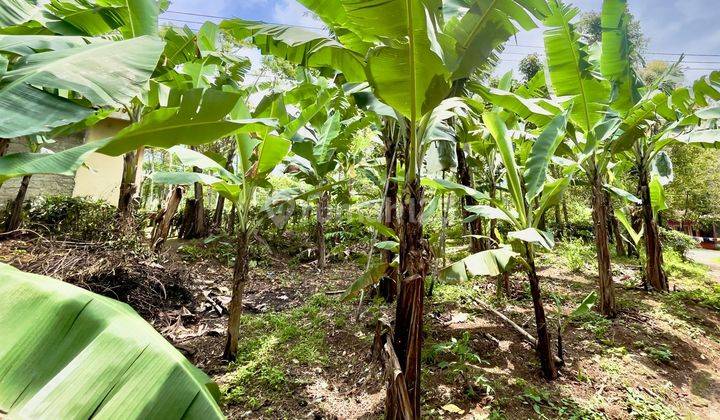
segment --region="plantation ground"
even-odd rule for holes
[[[353,260],[332,262],[322,274],[300,257],[293,257],[265,249],[256,252],[241,330],[240,357],[230,367],[220,360],[231,272],[223,241],[172,243],[161,257],[109,248],[105,245],[50,241],[30,236],[0,242],[0,260],[30,271],[52,275],[130,303],[169,340],[222,386],[224,410],[230,418],[379,418],[383,412],[384,389],[380,367],[371,361],[370,352],[377,318],[392,314],[384,305],[366,298],[357,321],[358,300],[340,301],[340,293],[360,274],[363,265]],[[621,314],[611,322],[592,314],[570,321],[563,337],[566,363],[559,380],[549,383],[540,378],[533,350],[507,325],[475,304],[473,299],[495,296],[493,281],[481,278],[467,284],[437,284],[433,298],[427,300],[423,381],[425,387],[424,411],[429,417],[474,418],[715,418],[720,410],[720,282],[701,265],[683,262],[672,253],[667,258],[672,283],[677,291],[668,295],[650,294],[636,288],[637,266],[629,260],[613,266]],[[568,313],[593,289],[593,269],[585,247],[573,242],[539,258],[547,311],[555,323],[559,312]],[[522,275],[513,276],[513,299],[508,302],[489,300],[502,312],[533,333],[530,298]]]

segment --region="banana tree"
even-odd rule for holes
[[[351,121],[343,119],[339,110],[332,111],[327,110],[327,119],[318,126],[306,127],[304,131],[310,134],[310,136],[296,136],[293,140],[292,150],[294,154],[288,161],[288,171],[295,171],[299,178],[316,189],[323,190],[319,194],[313,197],[317,199],[317,224],[316,235],[318,268],[324,269],[326,262],[325,225],[328,215],[328,209],[330,198],[330,188],[324,188],[336,182],[332,176],[338,165],[338,155],[347,152],[350,141],[354,132],[358,127],[352,125]]]
[[[249,60],[230,54],[224,50],[225,45],[216,24],[207,21],[196,33],[187,28],[177,31],[172,28],[163,30],[162,35],[166,45],[158,67],[153,76],[148,94],[134,101],[128,109],[128,113],[132,121],[139,121],[149,113],[163,106],[171,94],[176,94],[185,90],[201,88],[235,92],[241,91],[239,84],[250,66]],[[124,155],[124,166],[118,203],[118,210],[121,230],[132,225],[132,215],[133,201],[138,189],[137,183],[143,152],[143,147]],[[193,221],[190,237],[200,237],[206,235],[206,224],[202,199],[202,189],[199,183],[195,188],[195,200],[190,215]]]
[[[535,27],[530,14],[541,16],[547,11],[545,1],[522,2],[507,0],[487,5],[453,2],[434,4],[419,0],[364,3],[346,0],[319,2],[315,0],[299,1],[318,15],[337,36],[337,40],[351,50],[364,52],[367,59],[365,71],[374,93],[378,98],[409,120],[409,133],[405,146],[405,175],[402,218],[400,225],[400,282],[393,347],[401,367],[408,399],[402,398],[392,387],[388,387],[388,418],[394,418],[409,413],[418,418],[420,414],[420,359],[424,279],[428,273],[429,247],[423,238],[421,217],[424,205],[423,190],[420,184],[423,155],[421,121],[449,94],[452,81],[467,78],[477,67],[485,65],[493,58],[495,49],[519,30],[515,23],[527,29]]]
[[[571,182],[571,176],[555,179],[548,176],[548,168],[552,158],[563,141],[569,117],[569,111],[557,116],[545,127],[532,144],[530,152],[524,160],[520,148],[516,150],[511,139],[505,122],[499,112],[484,112],[482,119],[494,142],[505,168],[505,175],[511,205],[506,205],[502,200],[495,198],[488,201],[489,205],[470,206],[466,209],[480,218],[495,220],[509,224],[512,230],[506,237],[513,245],[527,271],[531,292],[537,329],[537,351],[544,377],[555,380],[557,373],[540,286],[535,264],[535,244],[549,249],[553,248],[553,238],[551,233],[540,230],[540,224],[543,216],[548,210],[557,205]],[[491,255],[494,250],[479,253],[484,256]],[[521,167],[515,162],[519,159],[522,163]],[[455,264],[451,269],[458,270]]]
[[[253,113],[256,118],[272,118],[281,124],[277,130],[266,126],[256,126],[243,132],[234,132],[237,145],[237,162],[234,172],[227,169],[220,163],[194,150],[177,147],[170,149],[185,166],[196,167],[211,174],[199,172],[156,173],[151,176],[152,182],[179,185],[189,185],[199,182],[213,189],[235,205],[238,222],[236,254],[233,272],[231,298],[224,356],[227,360],[234,360],[237,354],[239,327],[244,291],[248,280],[249,262],[248,250],[253,232],[259,220],[258,214],[252,210],[256,191],[267,186],[268,176],[283,160],[290,150],[293,138],[299,129],[307,124],[319,112],[323,111],[332,96],[326,91],[319,91],[313,105],[305,108],[296,116],[292,116],[285,107],[284,95],[280,93],[270,93],[258,104]],[[249,117],[249,111],[244,106],[234,106],[233,115],[237,118],[244,116]]]
[[[659,89],[666,77],[673,72],[679,63],[669,67],[665,75],[661,77],[654,83],[642,89],[642,99],[633,106],[622,121],[610,144],[612,152],[631,162],[638,179],[637,194],[641,200],[645,249],[645,262],[644,279],[646,284],[659,291],[669,291],[669,285],[663,267],[663,257],[658,225],[658,213],[667,208],[664,202],[664,186],[673,179],[672,163],[668,154],[664,152],[665,147],[679,141],[689,145],[708,147],[716,147],[719,141],[714,130],[704,129],[702,122],[713,117],[712,107],[706,108],[709,104],[708,100],[720,100],[720,72],[715,72],[696,81],[691,89],[686,87],[679,88],[669,94]]]
[[[592,190],[592,203],[599,276],[598,281],[599,309],[606,317],[614,317],[616,313],[614,291],[610,262],[608,219],[605,189],[607,182],[607,173],[612,157],[608,143],[620,126],[620,119],[628,115],[641,98],[629,57],[634,52],[627,36],[628,15],[626,0],[604,0],[602,13],[603,27],[603,42],[600,50],[591,51],[571,22],[579,13],[579,9],[566,5],[559,0],[549,0],[549,14],[544,23],[547,28],[544,36],[550,99],[537,98],[530,94],[530,89],[513,93],[505,91],[486,89],[481,94],[485,99],[526,119],[536,125],[542,126],[558,112],[558,102],[562,108],[572,110],[569,119],[572,129],[568,131],[566,146],[563,152],[573,160],[567,169],[577,169],[584,173]]]
[[[158,37],[157,20],[160,6],[156,0],[142,0],[129,2],[112,0],[99,5],[76,1],[33,3],[20,0],[24,5],[20,10],[31,10],[27,15],[21,14],[10,22],[16,26],[2,28],[2,32],[14,34],[2,36],[3,51],[11,55],[9,61],[12,66],[0,81],[0,95],[4,97],[2,103],[10,110],[2,112],[0,138],[40,132],[45,132],[85,120],[96,122],[110,113],[97,113],[89,104],[127,110],[144,89],[157,64],[165,43]],[[120,209],[124,209],[124,198],[128,196],[127,180],[131,178],[127,166],[137,160],[138,153],[125,156],[126,168],[121,189]],[[19,106],[19,101],[32,100],[33,106]]]
[[[242,301],[248,278],[249,264],[249,256],[248,252],[252,235],[259,218],[252,210],[256,190],[264,186],[270,173],[282,160],[290,149],[291,144],[290,140],[274,135],[268,135],[261,141],[245,136],[237,136],[237,147],[239,152],[237,168],[235,172],[225,169],[223,164],[217,162],[197,151],[177,146],[169,149],[185,166],[200,168],[203,172],[157,172],[149,176],[154,183],[174,185],[193,185],[198,182],[210,187],[236,206],[237,210],[238,224],[236,257],[234,265],[232,295],[229,310],[229,317],[224,357],[231,361],[236,357]],[[252,154],[257,154],[257,161],[251,162]]]

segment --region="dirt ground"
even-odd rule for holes
[[[426,307],[423,364],[423,411],[428,418],[534,418],[615,419],[718,418],[720,414],[720,313],[679,293],[663,294],[648,293],[634,286],[638,268],[630,264],[613,264],[619,316],[610,322],[593,313],[565,322],[567,314],[595,287],[591,266],[571,273],[554,254],[539,259],[546,307],[553,324],[564,323],[563,345],[565,365],[558,380],[550,383],[541,378],[533,349],[506,323],[474,304],[476,298],[486,299],[504,314],[534,333],[529,293],[522,274],[513,275],[513,299],[495,302],[493,280],[480,278],[466,284],[438,284]],[[354,261],[334,261],[320,273],[312,263],[300,263],[278,252],[252,269],[241,333],[241,353],[236,363],[228,364],[221,360],[231,271],[227,264],[213,259],[188,260],[173,247],[159,256],[99,248],[95,245],[45,242],[35,237],[0,242],[0,260],[29,271],[53,276],[128,302],[184,354],[219,383],[224,395],[223,408],[229,418],[381,418],[384,401],[384,387],[380,368],[369,355],[377,318],[392,315],[392,309],[367,297],[360,306],[357,297],[341,302],[341,292],[359,276],[362,267]],[[689,287],[679,280],[677,290]]]

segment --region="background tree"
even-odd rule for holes
[[[519,70],[524,78],[524,82],[528,82],[535,77],[537,73],[543,71],[543,65],[540,57],[538,53],[534,53],[524,57],[519,64]]]

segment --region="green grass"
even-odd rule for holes
[[[305,305],[285,312],[276,312],[257,315],[243,315],[240,326],[241,334],[237,359],[233,367],[228,383],[224,389],[224,400],[229,403],[246,405],[249,409],[257,409],[274,394],[289,392],[296,385],[283,366],[323,366],[328,364],[328,357],[324,326],[331,323],[336,324],[346,322],[347,318],[341,313],[330,314],[328,309],[333,308],[340,310],[343,306],[337,301],[329,298],[323,294],[318,294],[311,297]]]
[[[720,311],[720,285],[714,281],[709,277],[709,270],[705,265],[689,261],[685,261],[675,251],[668,251],[664,253],[665,268],[671,282],[675,284],[679,290],[666,296],[664,301],[668,307],[681,311],[684,304],[690,302],[715,310]]]
[[[628,387],[626,397],[629,413],[634,418],[653,420],[660,420],[679,419],[676,413],[664,402],[641,391]]]
[[[594,245],[579,239],[572,239],[558,243],[554,251],[560,261],[558,262],[572,271],[577,272],[581,271],[587,267],[592,269],[596,263],[596,254]]]
[[[667,274],[671,281],[678,283],[680,285],[688,285],[692,286],[704,283],[708,278],[709,269],[704,265],[690,261],[685,260],[676,252],[672,250],[668,250],[663,253],[664,265]]]
[[[590,311],[583,315],[575,318],[571,322],[575,325],[579,325],[581,329],[591,332],[600,343],[607,344],[611,344],[607,335],[612,325],[612,321],[593,311]]]

